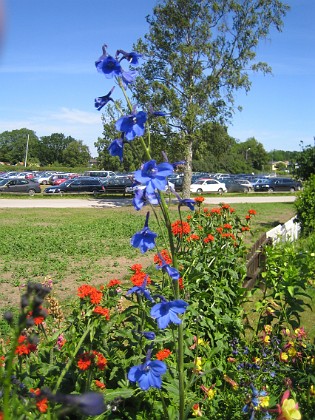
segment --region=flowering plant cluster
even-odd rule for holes
[[[84,284],[79,287],[76,299],[63,311],[53,294],[53,285],[30,283],[21,299],[20,315],[16,320],[11,312],[4,315],[13,330],[10,339],[2,345],[0,356],[0,416],[6,420],[16,418],[76,418],[91,416],[106,419],[187,419],[192,417],[227,419],[255,418],[301,419],[300,409],[296,402],[297,386],[306,391],[313,371],[314,346],[307,342],[303,328],[274,335],[272,325],[267,324],[252,340],[246,338],[243,319],[246,294],[243,285],[246,274],[244,235],[250,230],[250,223],[256,212],[250,208],[245,216],[239,217],[231,206],[225,203],[215,208],[204,207],[204,198],[183,199],[173,190],[178,215],[173,219],[165,198],[165,189],[176,164],[158,163],[151,158],[149,141],[145,141],[148,112],[137,112],[128,100],[130,114],[119,119],[115,125],[121,136],[109,146],[109,153],[123,160],[123,147],[137,138],[142,142],[146,160],[135,174],[135,180],[143,186],[134,192],[133,207],[145,215],[144,223],[130,239],[130,244],[142,253],[152,253],[152,262],[147,268],[137,263],[131,265],[129,279],[107,279],[100,287]],[[96,62],[96,68],[108,78],[115,78],[123,93],[136,76],[136,70],[123,70],[121,63],[125,60],[132,66],[138,65],[140,54],[118,50],[114,58],[103,46],[103,54]],[[306,413],[313,405],[311,389],[299,399]],[[112,99],[113,88],[108,94],[95,100],[96,109],[100,109]],[[150,217],[155,217],[159,231],[153,231]],[[164,113],[150,111],[150,115],[160,116]]]

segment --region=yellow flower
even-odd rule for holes
[[[310,390],[310,392],[311,396],[315,396],[315,389],[314,385],[311,385]]]
[[[266,396],[260,396],[259,399],[259,406],[263,408],[267,408],[268,407],[270,402],[269,400],[269,396],[268,395]]]
[[[259,365],[260,361],[261,363],[261,358],[255,357],[254,356],[253,361],[254,363],[258,365]]]
[[[205,346],[206,344],[206,343],[202,338],[198,338],[198,342],[197,340],[199,346]]]
[[[294,346],[290,347],[288,350],[288,354],[290,357],[294,357],[297,353],[296,348],[295,350]]]
[[[270,342],[270,336],[269,335],[265,335],[265,336],[263,340],[265,344],[269,344]]]
[[[287,420],[299,420],[302,418],[301,415],[300,411],[298,410],[298,406],[294,400],[292,399],[285,399],[281,407],[282,411],[282,416]]]
[[[270,325],[266,325],[265,324],[264,329],[266,333],[266,334],[270,334],[272,331],[272,326]]]
[[[288,354],[285,352],[281,352],[280,356],[280,360],[285,362],[288,361]]]
[[[195,361],[195,370],[199,372],[202,370],[202,359],[201,357],[197,357]]]

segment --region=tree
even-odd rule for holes
[[[68,166],[72,167],[79,166],[83,166],[87,165],[91,157],[88,146],[82,144],[84,143],[80,140],[73,140],[73,141],[69,143],[67,147],[63,150],[63,159],[62,163]]]
[[[294,174],[299,178],[303,180],[308,180],[311,176],[311,175],[315,174],[315,146],[313,147],[309,145],[303,148],[302,152],[300,152],[296,159],[296,162],[294,170]]]
[[[44,136],[40,138],[39,157],[40,161],[42,165],[52,164],[56,162],[61,164],[63,161],[64,155],[63,153],[70,143],[76,140],[70,136],[66,137],[61,133],[54,133],[49,136]]]
[[[225,122],[230,118],[234,109],[234,92],[239,89],[250,90],[249,71],[270,72],[270,68],[264,63],[255,63],[256,49],[259,41],[266,38],[273,26],[280,31],[282,26],[282,20],[289,7],[279,0],[225,0],[220,2],[213,0],[161,0],[153,11],[153,15],[148,17],[149,31],[144,40],[139,40],[135,49],[145,55],[146,61],[142,68],[142,79],[137,82],[135,90],[137,100],[144,105],[152,104],[159,109],[163,106],[170,115],[170,125],[177,134],[185,151],[186,164],[185,169],[184,196],[188,196],[192,170],[193,148],[198,139],[195,133],[199,130],[203,123],[211,121]]]
[[[13,165],[19,163],[24,163],[26,154],[27,142],[28,144],[28,150],[27,154],[28,160],[36,160],[38,154],[39,144],[39,140],[34,131],[25,128],[10,131],[6,131],[0,134],[0,161],[7,162]]]

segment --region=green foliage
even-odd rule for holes
[[[315,146],[311,147],[312,146],[308,146],[304,148],[303,148],[302,152],[299,153],[296,159],[296,163],[294,169],[295,176],[303,180],[308,180],[315,172]]]
[[[299,194],[295,202],[295,206],[297,211],[297,221],[300,222],[303,235],[306,236],[314,232],[315,230],[315,216],[314,218],[315,210],[315,174],[311,174],[307,182],[306,180],[303,186],[303,190]]]
[[[258,288],[254,289],[254,293],[263,289],[263,296],[256,304],[256,310],[260,315],[256,329],[262,328],[261,321],[269,323],[275,322],[275,329],[277,333],[284,328],[289,328],[294,329],[299,327],[301,315],[310,304],[309,296],[307,290],[309,286],[309,281],[314,273],[315,263],[311,247],[304,249],[301,245],[289,242],[285,242],[272,246],[267,246],[265,250],[266,258],[265,266],[261,275],[262,281]]]
[[[274,27],[280,31],[283,19],[288,9],[287,5],[279,1],[273,1],[254,3],[248,0],[241,5],[233,1],[221,2],[214,1],[202,2],[195,0],[163,0],[154,8],[152,16],[148,16],[149,30],[144,40],[139,40],[136,46],[137,51],[144,54],[146,59],[141,71],[143,77],[137,81],[135,89],[137,103],[152,104],[157,109],[164,108],[170,116],[170,126],[179,136],[185,148],[183,157],[187,161],[186,176],[190,180],[193,156],[193,148],[198,140],[198,131],[207,121],[223,123],[231,118],[234,108],[234,92],[239,89],[250,90],[249,70],[270,73],[270,68],[264,63],[254,63],[258,43],[269,35],[269,31]],[[185,185],[184,195],[189,196],[189,181]]]

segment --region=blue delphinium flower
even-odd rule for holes
[[[146,188],[143,188],[143,186],[137,188],[137,186],[134,191],[134,193],[133,204],[136,210],[140,210],[145,204],[150,203],[151,205],[155,205],[159,204],[159,196],[154,192],[150,194],[148,193],[147,192]]]
[[[165,189],[167,182],[167,177],[173,173],[173,169],[172,165],[166,162],[157,165],[155,160],[150,160],[143,165],[142,169],[135,172],[134,176],[137,181],[146,185],[147,193],[154,193],[155,189],[163,191]]]
[[[144,227],[141,231],[136,233],[131,239],[131,245],[136,248],[139,248],[142,253],[145,253],[146,251],[155,247],[155,239],[157,236],[157,234],[151,231],[148,226],[149,215],[149,211],[146,216]]]
[[[267,396],[267,392],[263,390],[264,391],[259,391],[255,388],[253,384],[249,384],[252,391],[252,396],[250,402],[245,405],[242,410],[244,413],[248,413],[251,414],[250,420],[254,419],[255,415],[255,413],[259,407],[260,403],[261,405],[260,397],[264,397]]]
[[[129,141],[133,140],[135,137],[142,136],[145,131],[145,123],[147,119],[147,115],[144,111],[140,111],[137,113],[133,113],[129,115],[123,117],[116,121],[115,128],[119,131],[125,133],[125,138]]]
[[[110,92],[106,95],[101,97],[96,98],[95,101],[95,107],[99,110],[101,110],[109,101],[113,101],[113,100],[110,96],[112,93],[115,87],[113,87]]]
[[[151,316],[155,319],[157,319],[158,327],[161,329],[165,329],[169,324],[171,322],[175,324],[179,324],[182,322],[178,315],[178,314],[182,314],[185,312],[188,305],[189,304],[182,300],[167,301],[163,299],[160,303],[155,304],[151,309]]]
[[[156,334],[154,332],[148,331],[147,332],[143,332],[141,333],[146,339],[150,340],[154,340],[156,338]]]
[[[123,159],[123,149],[124,145],[122,137],[118,139],[116,139],[109,145],[108,150],[109,154],[112,156],[118,156],[121,162]]]
[[[117,50],[116,54],[116,58],[118,58],[121,53],[122,57],[120,59],[121,62],[124,59],[126,59],[130,64],[134,66],[138,66],[139,64],[139,58],[143,57],[142,56],[141,54],[134,52],[133,51],[129,53],[122,50]]]
[[[138,72],[135,70],[132,70],[128,71],[122,71],[121,77],[125,88],[127,88],[129,84],[133,83],[138,75]]]
[[[185,206],[189,207],[190,210],[194,211],[194,207],[196,203],[193,199],[183,199],[179,198],[179,202],[178,205],[181,206]]]
[[[146,287],[147,283],[147,276],[145,276],[145,278],[141,286],[135,286],[130,289],[126,292],[126,295],[133,294],[131,293],[136,293],[140,295],[143,295],[144,297],[152,302],[153,302],[153,298],[151,297],[150,292]]]
[[[161,376],[166,373],[167,369],[166,365],[163,361],[155,360],[151,361],[149,357],[147,357],[144,363],[140,365],[135,366],[130,369],[128,373],[128,380],[132,382],[137,382],[142,390],[147,391],[150,387],[157,388],[161,388],[162,382]]]
[[[101,393],[93,392],[87,392],[83,394],[67,394],[58,393],[54,395],[47,390],[44,393],[48,399],[54,402],[60,403],[64,405],[71,406],[82,414],[89,416],[96,416],[102,414],[106,409],[104,401],[104,397]]]
[[[115,76],[121,76],[122,72],[122,69],[120,63],[113,57],[109,55],[104,55],[99,58],[99,60],[95,62],[95,66],[96,66],[98,72],[100,72],[104,74],[106,78],[111,78]]]
[[[156,266],[157,269],[162,269],[162,271],[168,274],[172,279],[173,280],[177,280],[180,278],[180,274],[178,271],[178,270],[166,263],[164,259],[160,253],[158,253],[158,256],[160,260],[161,264]]]

